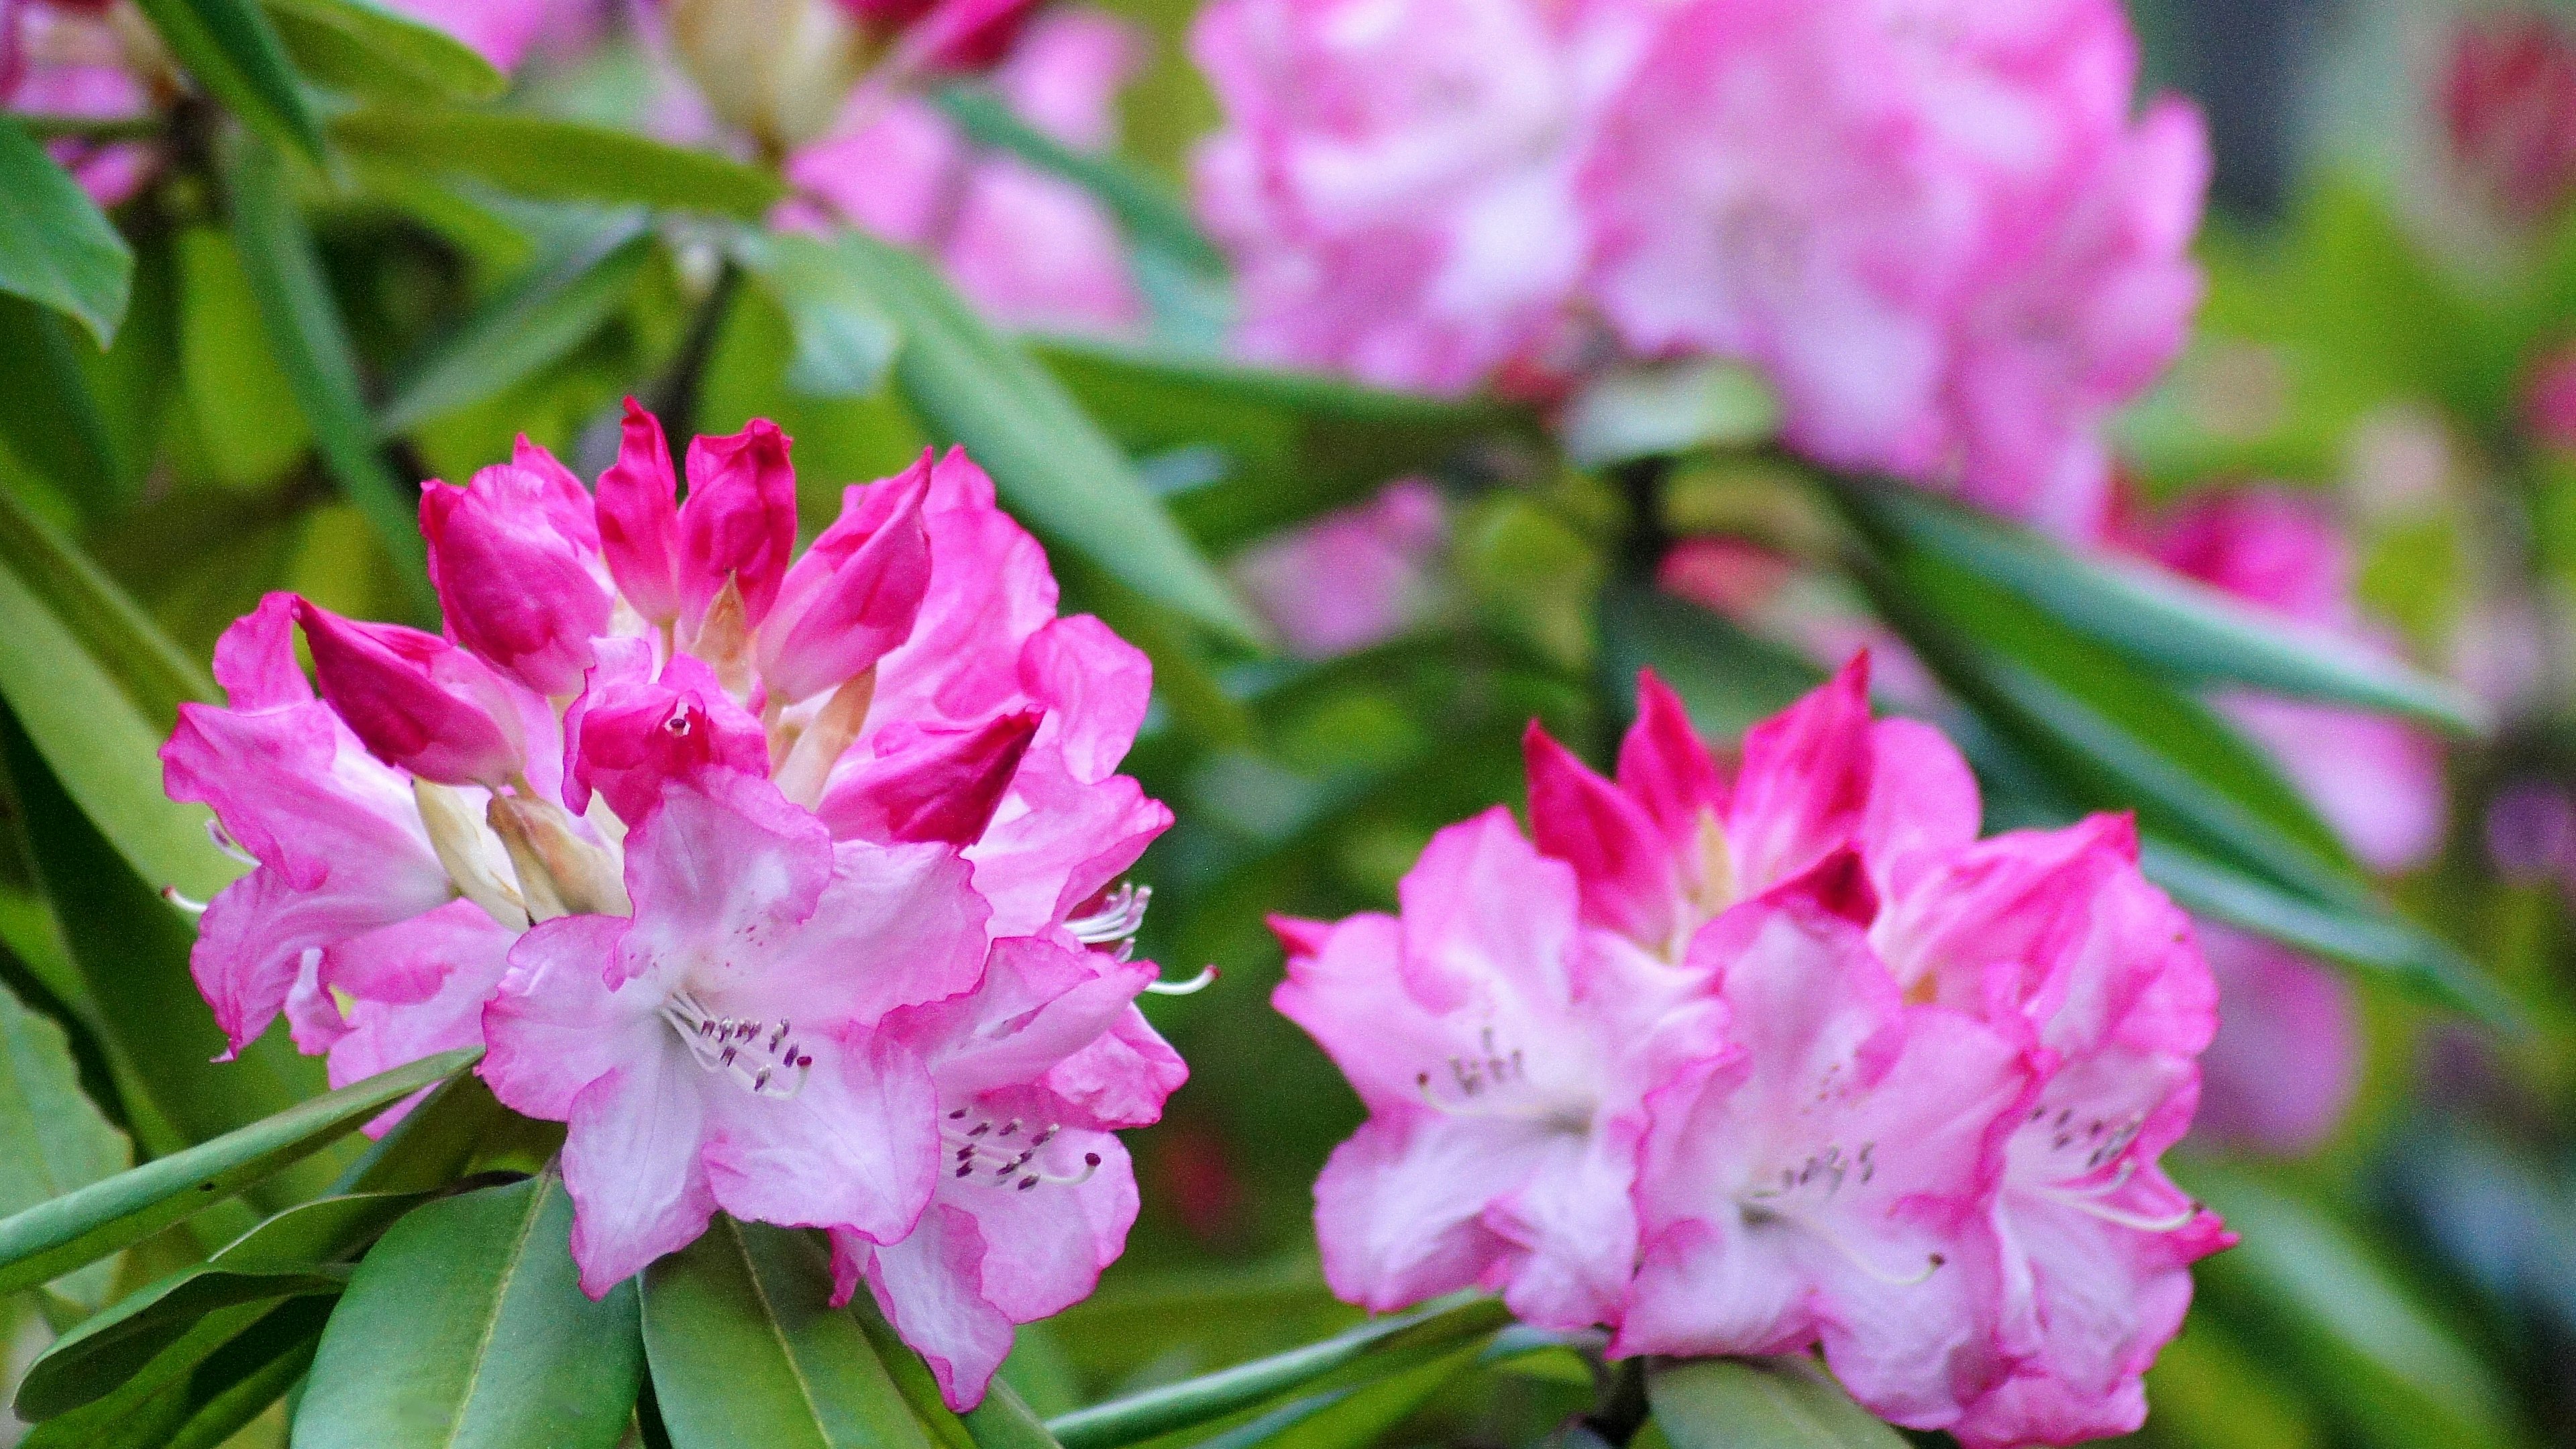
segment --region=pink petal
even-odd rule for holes
[[[1679,697],[1650,670],[1640,671],[1637,718],[1623,738],[1617,764],[1618,786],[1640,805],[1674,846],[1695,845],[1703,817],[1712,814],[1722,821],[1728,809],[1728,789],[1709,750],[1695,730]]]
[[[348,620],[301,600],[296,611],[313,656],[321,694],[378,759],[437,783],[501,786],[527,767],[529,758],[520,704],[505,681],[473,655],[436,637],[398,625]]]
[[[1748,730],[1727,829],[1739,890],[1755,894],[1793,876],[1854,835],[1862,823],[1869,804],[1872,762],[1867,655],[1856,656],[1835,678],[1782,713]]]
[[[785,573],[775,608],[758,633],[756,658],[771,699],[788,704],[831,689],[872,666],[910,634],[931,574],[930,542],[921,514],[932,458],[926,449],[922,460],[903,476],[848,493],[842,514]]]
[[[811,1227],[846,1226],[877,1240],[895,1240],[911,1229],[931,1196],[938,1153],[937,1100],[919,1058],[901,1044],[849,1032],[811,1048],[817,1062],[791,1098],[759,1096],[722,1082],[708,1095],[705,1170],[719,1205],[738,1218]]]
[[[596,1299],[665,1254],[686,1246],[704,1232],[717,1205],[698,1151],[704,1124],[703,1074],[677,1052],[656,1050],[635,1055],[582,1090],[572,1105],[561,1162],[565,1186],[577,1209],[570,1243],[584,1293]]]
[[[1582,764],[1533,722],[1524,736],[1532,831],[1542,852],[1571,866],[1581,884],[1585,921],[1618,932],[1652,949],[1671,943],[1683,922],[1675,847],[1639,802]]]
[[[595,789],[623,821],[639,822],[659,803],[665,785],[713,768],[766,779],[769,768],[767,737],[759,722],[734,702],[705,665],[691,656],[675,653],[653,678],[653,645],[644,639],[600,640],[599,661],[565,717],[565,804],[585,811]]]
[[[813,915],[833,872],[832,844],[820,821],[786,801],[766,779],[717,769],[665,783],[660,801],[627,836],[625,876],[636,914],[607,971],[611,982],[665,972],[681,973],[697,962],[735,962],[737,951],[773,949]],[[767,969],[756,954],[734,970]]]
[[[796,531],[795,484],[789,457],[790,440],[766,419],[754,419],[737,435],[693,438],[686,463],[690,490],[678,518],[678,580],[683,628],[693,634],[715,597],[731,579],[740,591],[747,623],[757,628],[774,604],[793,551]]]
[[[863,1272],[881,1312],[930,1367],[948,1406],[961,1411],[980,1402],[992,1376],[1011,1347],[1014,1327],[1010,1319],[980,1294],[984,1244],[973,1216],[944,1204],[932,1207],[914,1233],[896,1246],[869,1249],[853,1243],[845,1250],[836,1234],[836,1260],[846,1251]]]
[[[1336,1296],[1374,1312],[1389,1311],[1482,1282],[1505,1263],[1512,1245],[1484,1223],[1485,1207],[1545,1166],[1555,1134],[1528,1125],[1473,1122],[1417,1111],[1399,1117],[1374,1117],[1335,1150],[1316,1183],[1316,1227],[1326,1278]]]
[[[837,836],[884,842],[941,842],[965,848],[981,840],[1010,788],[1041,722],[1037,711],[1025,710],[998,717],[971,731],[922,732],[913,748],[881,755],[834,779],[828,798],[818,810]]]
[[[568,916],[536,925],[510,950],[510,967],[483,1013],[483,1030],[491,1049],[478,1071],[503,1103],[526,1115],[549,1120],[568,1120],[584,1090],[628,1062],[664,1051],[671,1028],[658,1017],[658,994],[639,985],[615,992],[602,980],[601,963],[614,952],[627,924],[616,917]]]
[[[225,628],[214,649],[212,669],[217,682],[224,687],[231,709],[244,711],[282,708],[314,699],[316,694],[296,659],[292,629],[297,597],[289,592],[273,591],[264,595],[256,609]]]
[[[574,694],[591,659],[591,639],[607,632],[611,599],[590,568],[592,555],[553,525],[546,506],[561,482],[533,469],[507,466],[482,469],[467,489],[431,482],[421,494],[421,527],[428,546],[428,567],[450,631],[457,641],[543,695]]]
[[[649,623],[668,624],[681,613],[680,552],[677,489],[669,450],[659,420],[630,398],[626,400],[618,461],[598,479],[596,518],[603,556],[623,598]]]

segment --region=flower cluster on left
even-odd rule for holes
[[[212,807],[223,842],[257,867],[204,906],[192,971],[236,1051],[283,1015],[303,1051],[328,1054],[335,1085],[454,1047],[485,1045],[480,1074],[510,1108],[568,1125],[560,1169],[576,1209],[571,1249],[593,1297],[699,1236],[714,1215],[830,1230],[839,1298],[864,1284],[960,1409],[977,1402],[1021,1324],[1086,1296],[1136,1216],[1134,1176],[1113,1130],[1152,1122],[1187,1070],[1134,1006],[1156,973],[1129,950],[1147,894],[1119,878],[1172,817],[1117,768],[1145,714],[1148,661],[1093,617],[1062,617],[1042,548],[997,507],[991,480],[960,450],[846,492],[840,516],[799,555],[789,440],[768,422],[692,442],[678,471],[658,420],[629,402],[619,457],[591,489],[532,444],[460,487],[432,482],[420,507],[445,634],[346,618],[282,592],[228,629],[214,659],[227,707],[189,706],[163,752],[169,794]]]

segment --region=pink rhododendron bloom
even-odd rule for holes
[[[1220,0],[1199,12],[1190,46],[1227,112],[1227,124],[1194,159],[1199,214],[1236,257],[1243,310],[1239,347],[1263,360],[1337,369],[1376,383],[1458,393],[1510,362],[1553,351],[1591,247],[1574,205],[1573,181],[1591,116],[1628,63],[1637,20],[1619,4],[1544,5],[1521,0]]]
[[[1322,659],[1356,651],[1393,639],[1422,620],[1434,603],[1433,565],[1448,540],[1448,525],[1439,492],[1428,480],[1408,479],[1391,484],[1373,499],[1259,543],[1233,559],[1230,572],[1295,653]]]
[[[188,706],[164,756],[171,794],[214,807],[224,841],[256,867],[207,906],[191,967],[236,1050],[284,1012],[304,1050],[330,1052],[333,1081],[350,1081],[453,1046],[489,1045],[481,1071],[514,1109],[569,1123],[564,1173],[577,1207],[574,1253],[594,1295],[695,1236],[712,1212],[838,1230],[893,1262],[906,1333],[948,1359],[952,1399],[970,1404],[991,1372],[930,1293],[963,1230],[936,1216],[934,1246],[898,1252],[941,1188],[943,1095],[973,1106],[1027,1093],[1106,1162],[1094,1186],[1021,1204],[1084,1224],[1088,1269],[1046,1281],[1077,1298],[1121,1244],[1134,1193],[1125,1158],[1101,1133],[1153,1120],[1183,1070],[1131,1003],[1153,973],[1124,959],[1147,895],[1116,881],[1171,817],[1116,769],[1144,716],[1151,677],[1144,657],[1090,617],[1061,618],[1042,549],[996,506],[991,481],[957,451],[846,493],[841,515],[799,556],[788,440],[767,422],[689,444],[685,503],[657,420],[630,408],[619,459],[591,493],[545,451],[526,445],[461,488],[429,483],[421,513],[447,636],[345,618],[281,593],[227,631],[215,660],[227,707]],[[1007,1327],[1033,1313],[1034,1288],[988,1294]],[[995,1252],[1056,1251],[994,1225]],[[1015,974],[979,995],[997,939]],[[995,1020],[930,1005],[1018,1002]],[[300,624],[317,681],[295,660]],[[1020,1018],[1046,1004],[1048,1032]]]
[[[852,1228],[833,1232],[836,1301],[847,1301],[862,1280],[887,1318],[924,1354],[952,1408],[975,1404],[1011,1345],[1015,1325],[1047,1317],[1089,1295],[1103,1267],[1118,1256],[1137,1211],[1137,1192],[1127,1154],[1109,1129],[1150,1124],[1187,1071],[1131,1005],[1154,978],[1153,966],[1029,937],[997,943],[982,985],[972,994],[903,1012],[900,1028],[921,1050],[937,1094],[940,1149],[936,1187],[917,1227],[899,1241],[881,1245]]]
[[[2548,449],[2576,452],[2576,348],[2562,345],[2543,355],[2526,383],[2522,401],[2523,422],[2533,439]]]
[[[2541,13],[2524,13],[2465,23],[2455,36],[2439,100],[2452,155],[2472,180],[2509,214],[2526,221],[2542,219],[2562,204],[2576,183],[2576,51],[2557,19]]]
[[[0,111],[95,121],[137,120],[150,116],[155,108],[154,77],[136,61],[103,5],[49,4],[39,0],[0,0]],[[100,207],[113,207],[132,197],[159,167],[159,151],[138,142],[95,142],[64,136],[47,141],[46,150]]]
[[[2348,982],[2338,973],[2274,943],[2203,920],[2195,928],[2219,989],[2219,1029],[2201,1059],[2203,1084],[2194,1132],[2212,1142],[2276,1153],[2301,1153],[2318,1147],[2341,1122],[2360,1084],[2362,1048],[2358,1005]]]
[[[1334,1153],[1315,1189],[1326,1279],[1341,1297],[1380,1312],[1471,1285],[1497,1289],[1524,1320],[1574,1329],[1607,1319],[1620,1300],[1636,1253],[1637,1227],[1628,1201],[1646,1093],[1682,1061],[1717,1050],[1718,1006],[1690,1000],[1685,975],[1613,934],[1581,925],[1573,870],[1541,856],[1500,808],[1439,833],[1400,886],[1401,915],[1359,915],[1337,925],[1278,922],[1291,959],[1273,1003],[1317,1039],[1358,1089],[1371,1119]]]
[[[443,31],[470,47],[496,68],[505,71],[516,68],[560,4],[545,0],[386,0],[390,9]]]
[[[806,224],[839,220],[937,258],[964,295],[995,321],[1014,327],[1097,332],[1123,330],[1142,317],[1142,301],[1128,273],[1124,245],[1114,219],[1077,185],[1010,157],[977,151],[959,128],[927,100],[874,82],[854,93],[836,129],[788,158],[787,175],[805,196],[785,209],[781,219]],[[1003,100],[1027,123],[1075,150],[1103,150],[1116,144],[1115,96],[1139,64],[1140,43],[1126,25],[1098,11],[1074,9],[1045,13],[1017,32],[989,79]]]

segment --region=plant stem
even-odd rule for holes
[[[1645,1357],[1639,1356],[1615,1361],[1609,1365],[1610,1373],[1599,1404],[1584,1420],[1585,1425],[1615,1449],[1624,1449],[1643,1426],[1651,1410],[1645,1380]]]

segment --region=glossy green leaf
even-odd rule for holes
[[[1139,457],[1188,449],[1210,459],[1207,481],[1171,496],[1173,513],[1205,547],[1220,552],[1367,497],[1394,478],[1435,467],[1483,438],[1532,434],[1527,415],[1498,405],[1386,391],[1321,374],[1290,372],[1100,340],[1049,337],[1033,343],[1041,360],[1118,444]]]
[[[22,1442],[22,1449],[214,1449],[275,1402],[306,1369],[332,1304],[329,1298],[309,1297],[225,1307],[205,1316],[182,1338],[104,1397],[37,1426]]]
[[[1002,502],[1044,538],[1085,555],[1102,570],[1143,595],[1237,639],[1256,640],[1263,631],[1136,473],[1135,468],[1043,368],[999,337],[928,267],[908,252],[852,231],[840,249],[903,334],[895,375],[904,396],[932,429],[962,444],[993,478]]]
[[[310,104],[280,40],[263,12],[249,0],[137,0],[138,5],[181,66],[231,111],[267,138],[318,160],[322,153],[321,136]]]
[[[960,1418],[977,1449],[1060,1449],[1058,1442],[1009,1382],[998,1376],[990,1383],[984,1400]],[[916,1413],[922,1412],[922,1406],[916,1405]]]
[[[638,217],[629,217],[604,230],[595,241],[556,263],[539,265],[478,310],[406,373],[377,419],[378,432],[387,437],[497,395],[567,355],[621,307],[651,258],[655,242]]]
[[[131,248],[81,189],[45,152],[42,146],[16,120],[0,115],[0,290],[56,309],[82,322],[102,349],[108,346],[124,316],[132,283],[134,260]]]
[[[0,563],[68,627],[95,663],[113,678],[150,727],[165,730],[176,724],[179,704],[190,701],[210,702],[219,698],[208,672],[179,649],[129,595],[61,534],[5,490],[0,490]]]
[[[1845,489],[1874,525],[2022,597],[2068,627],[2115,647],[2136,660],[2196,683],[2239,685],[2285,695],[2411,716],[2464,735],[2482,733],[2493,725],[2485,706],[2456,686],[2418,671],[2392,656],[2257,611],[2203,585],[2148,565],[2080,556],[2032,532],[1903,486],[1854,484]]]
[[[643,1275],[644,1335],[657,1402],[674,1449],[721,1449],[752,1443],[779,1449],[932,1449],[932,1438],[896,1386],[856,1316],[828,1306],[832,1275],[820,1245],[803,1233],[719,1216],[694,1244],[653,1264]]]
[[[0,1293],[40,1284],[155,1233],[325,1147],[403,1097],[470,1066],[480,1056],[478,1049],[444,1053],[335,1091],[218,1138],[156,1160],[0,1220]]]
[[[952,85],[938,93],[936,103],[977,145],[1003,150],[1036,168],[1073,182],[1110,211],[1135,244],[1152,247],[1198,270],[1222,273],[1226,260],[1200,229],[1184,204],[1163,182],[1113,155],[1079,151],[1026,123],[991,87],[969,83]]]
[[[62,1026],[25,1008],[14,995],[0,988],[0,1212],[14,1213],[126,1170],[132,1159],[132,1146],[81,1090],[79,1071]],[[99,1304],[109,1286],[102,1273],[66,1286],[70,1296],[89,1308]]]
[[[245,137],[231,167],[233,232],[269,339],[332,477],[369,524],[394,564],[402,588],[425,617],[435,617],[436,602],[427,580],[413,492],[394,475],[380,454],[347,331],[328,287],[280,156]]]
[[[1500,1303],[1481,1298],[1459,1303],[1437,1304],[1374,1321],[1322,1342],[1059,1416],[1046,1426],[1067,1449],[1117,1449],[1235,1413],[1289,1393],[1369,1357],[1416,1349],[1437,1349],[1490,1335],[1510,1320]]]
[[[261,1224],[207,1259],[133,1292],[56,1340],[23,1376],[13,1408],[30,1422],[60,1415],[106,1395],[185,1336],[198,1320],[219,1308],[313,1294],[338,1295],[348,1282],[348,1268],[337,1261],[367,1241],[424,1198],[421,1193],[371,1193],[328,1197],[293,1207]]]
[[[1473,1343],[1430,1355],[1404,1368],[1368,1382],[1340,1386],[1295,1405],[1313,1405],[1302,1413],[1272,1415],[1207,1441],[1207,1449],[1357,1449],[1374,1444],[1439,1391],[1478,1362],[1483,1346]]]
[[[1780,402],[1758,372],[1739,363],[1721,360],[1634,367],[1607,372],[1590,383],[1568,403],[1560,428],[1566,456],[1584,467],[1601,467],[1644,458],[1670,456],[1700,448],[1751,445],[1773,435],[1780,423]]]
[[[409,1213],[369,1252],[329,1323],[293,1421],[298,1449],[410,1449],[414,1446],[552,1449],[613,1449],[625,1432],[640,1388],[643,1360],[634,1284],[621,1284],[595,1303],[581,1292],[568,1243],[574,1209],[558,1178],[551,1174],[449,1198]]]
[[[120,473],[107,414],[79,354],[87,348],[62,314],[16,297],[0,295],[0,372],[11,384],[0,390],[0,438],[16,461],[51,487],[57,497],[83,510],[99,508],[110,502],[105,484]]]
[[[867,262],[850,254],[848,242],[788,233],[758,239],[744,248],[745,260],[788,318],[795,344],[785,380],[794,392],[818,398],[871,397],[880,391],[901,345],[900,331],[869,288],[859,282],[856,270]]]
[[[416,101],[424,95],[441,100],[490,100],[506,91],[509,79],[478,52],[444,30],[370,0],[262,0],[291,54],[304,70],[329,85],[383,99]]]
[[[526,113],[415,106],[381,106],[352,112],[331,122],[334,142],[356,154],[435,172],[471,176],[504,190],[534,197],[635,204],[759,220],[787,191],[778,178],[711,152],[666,145],[632,133]]]
[[[181,228],[174,241],[178,286],[177,359],[189,433],[202,448],[202,467],[220,484],[241,492],[269,485],[306,458],[314,433],[301,413],[295,389],[266,334],[257,296],[230,232],[209,222]]]
[[[1766,1359],[1710,1359],[1661,1362],[1648,1371],[1648,1386],[1654,1419],[1674,1449],[1903,1449],[1905,1438],[1857,1404],[1810,1357],[1792,1356]]]

